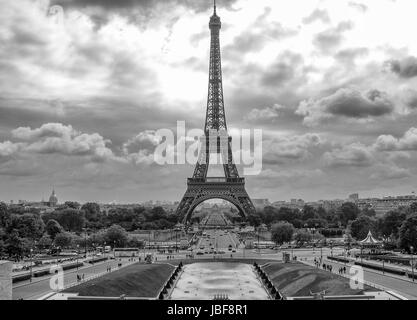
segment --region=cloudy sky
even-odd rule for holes
[[[0,200],[22,199],[37,200],[48,197],[54,185],[61,200],[137,202],[152,199],[180,200],[186,188],[186,178],[192,175],[193,165],[160,166],[153,162],[153,152],[159,140],[154,131],[164,128],[175,128],[178,120],[185,121],[188,129],[203,128],[207,95],[209,40],[208,20],[212,12],[211,0],[22,0],[14,1],[0,0]],[[350,193],[359,192],[362,197],[407,194],[417,189],[417,44],[414,33],[417,28],[415,0],[297,0],[287,1],[265,0],[219,0],[218,9],[223,25],[221,36],[226,111],[229,130],[263,128],[263,170],[260,175],[247,177],[247,189],[251,197],[278,200],[301,198],[308,200],[344,198]]]

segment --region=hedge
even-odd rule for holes
[[[344,263],[348,263],[350,262],[349,260],[345,258],[337,257],[327,256],[327,258],[328,260],[332,260]]]
[[[356,262],[353,264],[357,265],[371,269],[377,270],[379,271],[383,271],[395,274],[404,276],[407,273],[403,270],[401,270],[387,266],[386,266],[371,264],[364,262]]]
[[[93,264],[104,261],[108,260],[108,258],[106,257],[103,257],[99,258],[94,258],[90,260],[87,261],[88,263]]]

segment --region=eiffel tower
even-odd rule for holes
[[[245,178],[240,177],[236,166],[233,160],[232,148],[231,147],[232,138],[228,135],[225,114],[223,93],[221,59],[220,46],[220,39],[219,35],[221,27],[220,17],[216,14],[216,0],[214,0],[214,12],[210,19],[209,27],[211,36],[208,96],[204,136],[200,137],[201,146],[197,163],[194,172],[193,177],[188,179],[187,184],[188,188],[177,209],[176,213],[182,220],[184,224],[188,223],[195,208],[201,203],[207,200],[214,199],[223,199],[235,205],[238,209],[241,216],[245,218],[255,212],[254,206],[250,198],[245,189]],[[224,177],[207,177],[211,154],[220,155],[223,165]]]

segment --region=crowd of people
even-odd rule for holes
[[[330,264],[328,264],[322,263],[323,258],[321,257],[319,258],[314,258],[314,263],[317,268],[318,268],[322,267],[324,271],[325,270],[331,272],[332,272],[333,268],[334,267]],[[342,275],[347,273],[347,269],[345,265],[344,267],[340,267],[338,270],[338,274],[341,275]]]

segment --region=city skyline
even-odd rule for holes
[[[203,127],[207,93],[209,42],[208,17],[212,10],[212,1],[119,1],[115,3],[103,1],[24,1],[18,4],[4,1],[0,18],[1,39],[8,42],[1,54],[0,99],[0,197],[7,201],[22,198],[34,200],[48,196],[53,184],[68,200],[131,203],[155,198],[179,201],[186,187],[181,184],[193,169],[193,165],[160,166],[153,163],[152,156],[159,139],[154,132],[162,128],[175,128],[177,120],[185,120],[189,129]],[[247,177],[247,189],[252,198],[288,199],[299,198],[307,200],[336,199],[357,191],[365,197],[412,193],[415,189],[417,137],[417,93],[413,88],[417,83],[417,47],[406,34],[413,25],[413,1],[342,1],[335,4],[330,1],[280,3],[265,0],[254,2],[238,0],[218,2],[218,12],[222,19],[222,55],[224,75],[225,109],[230,131],[249,128],[262,128],[264,133],[263,171],[260,175]],[[402,16],[395,24],[386,24],[386,17]]]

